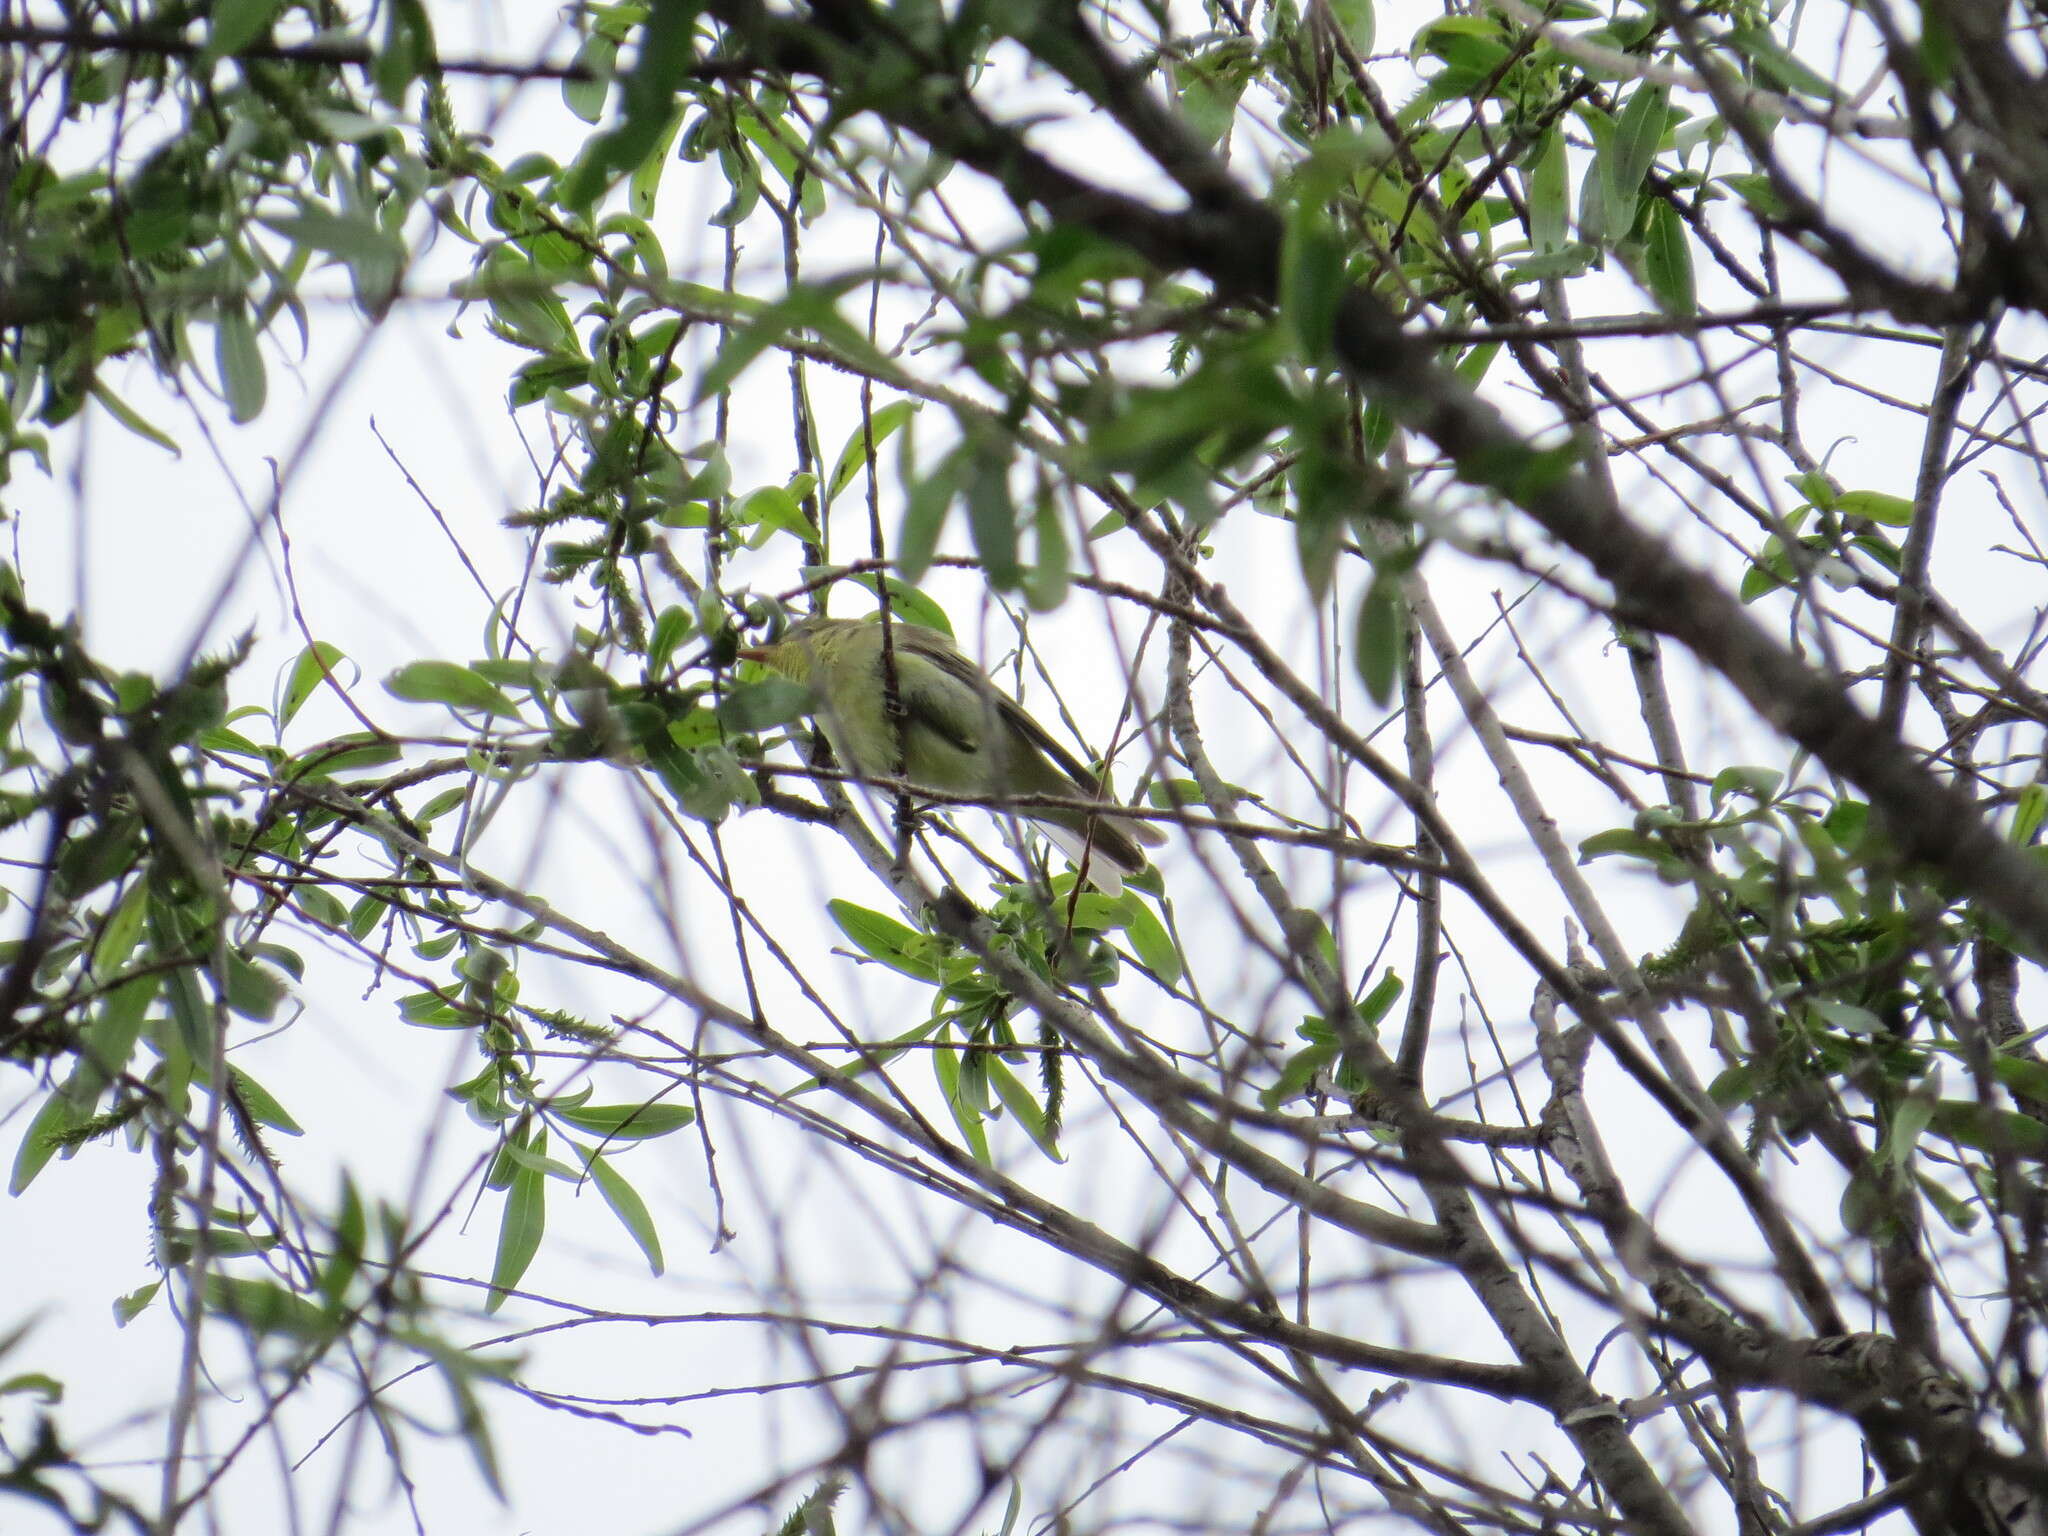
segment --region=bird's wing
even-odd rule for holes
[[[1022,706],[995,688],[984,672],[951,647],[919,647],[913,656],[969,687],[979,702],[973,719],[959,718],[966,696],[950,688],[932,690],[939,706],[952,706],[947,712],[962,729],[962,735],[942,728],[942,733],[966,750],[978,750],[983,721],[980,713],[992,707],[999,719],[1044,753],[1089,796],[1100,792],[1100,782],[1068,749],[1048,733]],[[921,713],[922,699],[913,699],[912,694],[921,692],[907,674],[903,686],[905,706],[916,716],[931,721]]]
[[[929,729],[963,753],[979,753],[986,724],[976,696],[986,690],[986,684],[972,666],[952,653],[899,646],[895,651],[898,692],[909,721]],[[952,686],[951,678],[967,683],[967,690]],[[878,651],[875,664],[880,672],[883,664]]]
[[[991,708],[1006,729],[1012,729],[1059,768],[1087,799],[1101,797],[1105,785],[1013,699],[997,690],[984,672],[947,644],[921,635],[915,649],[898,650],[899,688],[911,719],[922,723],[965,751],[978,752]],[[1087,870],[1090,881],[1113,896],[1121,890],[1121,873],[1142,869],[1145,859],[1138,846],[1163,844],[1166,835],[1148,823],[1106,813],[1093,823],[1092,832],[1066,827],[1053,814],[1034,818],[1043,830],[1077,864]]]
[[[1004,695],[996,694],[996,708],[1003,719],[1055,762],[1088,797],[1102,793],[1102,781],[1087,769],[1076,757],[1015,701]]]

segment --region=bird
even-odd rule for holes
[[[737,653],[811,689],[813,714],[840,763],[860,778],[898,778],[917,790],[998,801],[1022,795],[1098,799],[1103,786],[1073,755],[936,629],[899,620],[890,624],[899,719],[890,718],[883,625],[876,621],[809,616],[788,627],[778,639]],[[1146,867],[1143,845],[1157,846],[1167,839],[1157,828],[1128,816],[1045,806],[1019,808],[1082,872],[1088,882],[1112,897],[1121,893],[1124,879]]]

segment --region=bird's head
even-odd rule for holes
[[[740,657],[762,663],[781,675],[798,682],[808,682],[821,661],[828,661],[864,627],[859,621],[811,616],[790,625],[777,637],[762,646],[741,648],[738,653]]]

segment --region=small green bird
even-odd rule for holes
[[[997,801],[1019,796],[1100,797],[1102,787],[1080,762],[937,630],[900,621],[891,625],[900,722],[888,713],[882,625],[872,622],[811,616],[793,625],[774,643],[738,653],[812,689],[815,716],[841,765],[864,778],[900,777],[917,789]],[[1147,862],[1141,847],[1166,841],[1159,829],[1127,817],[1040,806],[1019,808],[1101,889],[1113,895]]]

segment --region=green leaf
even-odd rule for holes
[[[1708,1085],[1707,1094],[1714,1104],[1723,1109],[1732,1109],[1750,1100],[1756,1093],[1759,1085],[1758,1074],[1753,1066],[1743,1063],[1725,1069]]]
[[[643,220],[651,219],[655,213],[660,182],[669,160],[670,149],[690,110],[689,100],[686,96],[680,101],[643,159],[630,175],[628,182],[628,205],[636,216]],[[642,265],[650,277],[665,278],[669,271],[668,263],[659,257],[659,248],[650,228],[637,244],[642,253]]]
[[[603,1155],[577,1148],[603,1199],[646,1257],[652,1274],[659,1276],[664,1272],[664,1261],[659,1235],[645,1202],[635,1189]]]
[[[62,1402],[66,1392],[63,1385],[57,1378],[41,1372],[25,1372],[0,1380],[0,1396],[19,1395],[30,1397],[42,1404],[56,1404]],[[11,1344],[19,1335],[11,1335],[0,1343]]]
[[[867,463],[870,439],[862,427],[857,426],[842,447],[827,486],[825,499],[828,504],[839,495]],[[921,408],[923,402],[900,398],[874,410],[871,419],[871,445],[878,452],[883,443]]]
[[[889,917],[839,898],[827,903],[829,914],[849,941],[866,955],[912,978],[936,984],[942,978],[939,969],[928,957],[935,942],[929,937]]]
[[[1559,248],[1507,263],[1505,270],[1511,286],[1578,276],[1591,269],[1602,256],[1601,247],[1583,241],[1569,240]]]
[[[1845,516],[1866,518],[1888,526],[1909,527],[1914,520],[1914,502],[1909,498],[1873,491],[1851,491],[1843,493],[1835,499],[1834,508]]]
[[[1880,1154],[1895,1167],[1903,1169],[1909,1166],[1921,1135],[1928,1127],[1933,1117],[1934,1101],[1916,1090],[1904,1098],[1895,1111]]]
[[[1179,112],[1193,134],[1205,144],[1216,144],[1231,126],[1239,99],[1257,68],[1256,56],[1235,38],[1223,45],[1174,63],[1171,78],[1177,93]],[[1070,293],[1049,298],[1050,302],[1072,302]]]
[[[1311,189],[1304,187],[1295,206],[1290,210],[1282,244],[1280,282],[1280,310],[1305,360],[1315,365],[1327,359],[1331,351],[1333,322],[1346,286],[1346,249],[1327,227],[1319,196],[1311,203]]]
[[[232,1319],[258,1337],[281,1337],[304,1343],[325,1343],[335,1335],[339,1320],[327,1310],[270,1279],[246,1278],[216,1272],[206,1275],[205,1296],[208,1311]]]
[[[1287,1059],[1276,1081],[1260,1092],[1261,1106],[1270,1111],[1277,1110],[1305,1092],[1318,1075],[1334,1063],[1337,1055],[1337,1043],[1332,1039],[1313,1042],[1297,1051]]]
[[[886,577],[886,590],[890,600],[892,619],[935,630],[951,638],[955,636],[954,628],[942,607],[928,595],[893,576]],[[857,572],[845,578],[874,592],[882,590],[874,572]],[[825,569],[806,567],[804,573],[807,578]]]
[[[1010,456],[1008,444],[986,440],[978,444],[969,469],[966,492],[970,534],[989,585],[997,591],[1014,590],[1022,579],[1016,511],[1008,480]]]
[[[269,1022],[288,992],[282,978],[236,951],[230,950],[226,957],[225,996],[228,1008],[239,1016],[257,1022]]]
[[[1065,1162],[1044,1109],[1030,1088],[996,1055],[989,1053],[981,1056],[991,1084],[1000,1100],[1048,1159],[1056,1163]]]
[[[1554,125],[1546,130],[1536,149],[1528,175],[1527,203],[1531,247],[1539,254],[1563,250],[1568,240],[1569,202],[1568,162],[1562,133]]]
[[[1898,1192],[1893,1186],[1887,1166],[1874,1162],[1855,1169],[1841,1197],[1839,1215],[1845,1229],[1858,1236],[1879,1240],[1898,1227],[1898,1215],[1895,1208]]]
[[[288,725],[318,687],[329,679],[337,665],[347,658],[338,647],[323,641],[315,641],[303,650],[295,662],[280,707],[279,726]]]
[[[1360,605],[1354,640],[1354,662],[1375,706],[1385,708],[1394,697],[1402,660],[1405,611],[1399,577],[1378,569]]]
[[[692,629],[693,619],[688,609],[680,605],[671,605],[660,613],[653,626],[646,653],[646,669],[650,677],[660,677],[667,672],[675,650]]]
[[[352,1283],[361,1269],[367,1245],[367,1214],[354,1180],[344,1172],[338,1207],[331,1226],[332,1238],[330,1257],[319,1270],[318,1283],[321,1295],[329,1307],[338,1310],[343,1304]]]
[[[737,526],[758,528],[759,532],[748,547],[759,548],[771,533],[778,531],[790,533],[806,544],[817,545],[822,542],[820,533],[794,496],[785,487],[767,486],[750,493],[734,506],[730,520]]]
[[[1783,772],[1768,767],[1736,765],[1724,769],[1717,773],[1710,787],[1710,800],[1717,809],[1732,795],[1739,793],[1746,795],[1760,804],[1770,804],[1783,781]]]
[[[1616,124],[1611,144],[1601,158],[1601,168],[1607,180],[1609,227],[1614,238],[1620,238],[1634,223],[1636,201],[1666,130],[1669,113],[1669,87],[1660,83],[1643,83],[1631,95]]]
[[[587,1105],[574,1108],[558,1107],[552,1112],[554,1117],[577,1129],[609,1141],[634,1141],[658,1138],[690,1125],[696,1118],[695,1110],[689,1106],[654,1102],[600,1106]]]
[[[440,703],[459,710],[470,710],[516,718],[519,710],[497,686],[470,667],[447,661],[422,661],[409,664],[391,673],[383,686],[396,697],[416,702]]]
[[[946,516],[959,492],[963,462],[960,450],[956,450],[924,477],[907,480],[910,486],[903,519],[895,542],[898,568],[906,582],[914,583],[922,579],[933,559]]]
[[[1828,997],[1816,997],[1806,1004],[1807,1011],[1848,1034],[1883,1034],[1884,1022],[1869,1010]]]
[[[25,1130],[15,1158],[9,1183],[9,1194],[18,1195],[24,1191],[58,1150],[55,1138],[78,1128],[85,1120],[87,1111],[70,1103],[61,1093],[53,1093],[46,1100]]]
[[[1930,84],[1937,89],[1944,89],[1952,82],[1958,58],[1958,50],[1953,29],[1940,5],[1921,0],[1918,9],[1923,22],[1917,48],[1921,67]]]
[[[2012,1153],[2035,1161],[2048,1160],[2048,1126],[2026,1115],[1987,1107],[1971,1100],[1941,1100],[1932,1107],[1931,1128],[1961,1144],[1991,1153]]]
[[[2039,1105],[2048,1106],[2048,1064],[2032,1057],[2009,1051],[1992,1056],[1991,1063],[1993,1074],[2008,1090]]]
[[[618,52],[618,41],[601,31],[593,31],[584,38],[573,61],[575,66],[587,72],[592,77],[584,80],[564,79],[562,86],[562,96],[565,106],[577,117],[588,124],[595,125],[602,115],[610,90]]]
[[[635,61],[621,79],[621,110],[617,125],[592,139],[559,188],[562,202],[570,208],[588,209],[620,175],[641,166],[650,156],[664,153],[663,132],[672,119],[677,97],[695,60],[694,44],[698,6],[689,0],[666,0],[651,7],[642,26]]]
[[[1831,102],[1839,100],[1835,87],[1788,51],[1767,28],[1760,26],[1731,28],[1726,40],[1739,52],[1749,59],[1769,82],[1789,92],[1812,96]]]
[[[339,214],[322,207],[308,206],[293,214],[259,215],[259,222],[297,245],[353,262],[395,262],[404,259],[404,247],[369,217]]]
[[[1399,973],[1390,969],[1355,1008],[1361,1022],[1375,1029],[1404,991],[1405,985]]]
[[[216,324],[216,360],[231,418],[237,424],[248,423],[261,414],[267,394],[266,370],[247,305],[232,304],[224,309]]]
[[[147,1284],[116,1299],[112,1307],[117,1327],[124,1327],[144,1311],[164,1284],[160,1280]]]
[[[758,789],[730,752],[722,746],[708,745],[692,750],[682,750],[666,740],[647,744],[649,763],[666,789],[688,815],[714,825],[723,819],[735,803],[757,804]]]
[[[965,1081],[960,1050],[943,1042],[930,1053],[936,1078],[943,1093],[949,1110],[967,1146],[977,1160],[987,1165],[993,1162],[987,1138],[982,1111],[976,1106],[971,1088]]]
[[[1952,1194],[1935,1180],[1923,1174],[1916,1173],[1915,1181],[1928,1201],[1936,1207],[1946,1224],[1958,1232],[1970,1232],[1978,1223],[1980,1215],[1975,1205]]]
[[[791,722],[811,712],[815,701],[810,686],[785,677],[769,676],[756,681],[735,684],[716,705],[715,717],[727,730],[738,733],[755,732]]]
[[[1646,861],[1654,866],[1659,877],[1667,884],[1685,884],[1690,878],[1689,868],[1670,849],[1663,840],[1632,827],[1611,829],[1593,834],[1582,840],[1579,846],[1579,862],[1585,863],[1600,857],[1618,855]]]
[[[387,766],[401,760],[402,752],[397,742],[376,737],[365,731],[347,734],[317,745],[300,754],[280,775],[287,778],[325,777],[363,769]]]
[[[1363,58],[1371,53],[1376,35],[1376,20],[1373,0],[1330,0],[1329,10],[1356,52]]]
[[[478,1021],[475,1013],[458,1007],[436,992],[418,992],[399,999],[398,1006],[401,1018],[407,1023],[432,1028],[465,1028]]]
[[[1738,588],[1739,601],[1746,604],[1780,588],[1792,585],[1797,575],[1791,556],[1782,541],[1775,535],[1771,534],[1745,574]]]
[[[523,1276],[539,1248],[545,1229],[546,1174],[542,1167],[525,1161],[516,1162],[508,1185],[486,1312],[494,1314]],[[538,1155],[544,1154],[546,1132],[538,1130],[529,1145],[523,1149]]]
[[[100,381],[96,380],[89,387],[89,394],[123,426],[131,432],[163,448],[176,457],[182,455],[178,443],[155,427],[118,397]]]
[[[1791,216],[1791,206],[1782,195],[1771,177],[1760,173],[1745,173],[1718,177],[1718,182],[1737,194],[1758,215],[1769,220],[1784,221]]]
[[[1611,246],[1627,229],[1610,206],[1614,195],[1612,165],[1615,125],[1611,117],[1590,104],[1582,103],[1578,111],[1594,142],[1594,159],[1581,181],[1576,223],[1580,240],[1602,249]]]
[[[1688,232],[1676,208],[1667,200],[1659,199],[1652,204],[1647,221],[1642,255],[1644,282],[1664,313],[1689,317],[1697,313],[1697,295]]]
[[[2009,839],[2014,845],[2025,846],[2032,843],[2048,811],[2048,786],[2033,782],[2022,788],[2016,800],[2013,819],[2009,832]]]
[[[858,271],[795,288],[773,303],[764,305],[749,319],[728,328],[726,339],[699,379],[693,397],[698,403],[724,392],[751,363],[793,329],[808,328],[856,365],[889,372],[894,365],[836,313],[836,298],[866,280]]]
[[[386,32],[372,65],[372,78],[380,98],[394,106],[401,105],[410,82],[429,72],[437,55],[432,26],[422,0],[385,0]]]
[[[1137,958],[1167,987],[1177,985],[1183,973],[1181,955],[1164,926],[1145,901],[1128,888],[1122,897],[1123,931]]]
[[[128,1068],[143,1027],[148,1010],[160,991],[161,977],[142,974],[113,988],[102,1003],[97,1017],[85,1033],[78,1069],[64,1091],[76,1106],[89,1109],[106,1085]]]
[[[235,54],[269,32],[273,18],[281,7],[282,0],[216,0],[211,9],[211,22],[206,45],[200,56],[200,64],[208,66],[225,57]]]
[[[1064,601],[1070,586],[1069,547],[1057,496],[1047,489],[1038,496],[1033,517],[1035,558],[1023,578],[1023,592],[1028,605],[1036,612],[1051,612]]]
[[[287,1135],[304,1135],[303,1129],[273,1096],[250,1076],[238,1068],[229,1066],[229,1078],[243,1106],[256,1122]]]
[[[107,917],[92,951],[91,967],[94,977],[103,980],[112,977],[126,962],[146,924],[149,882],[138,879],[129,889]]]

